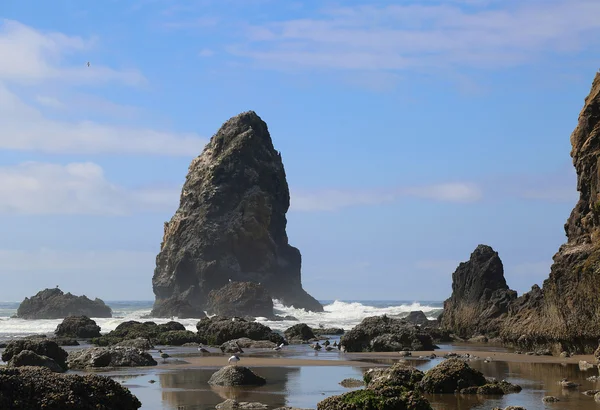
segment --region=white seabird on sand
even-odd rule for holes
[[[205,348],[203,346],[199,346],[198,348],[198,352],[199,351],[202,353],[209,353],[209,351]]]
[[[232,362],[234,365],[237,365],[237,362],[241,360],[240,359],[239,356],[235,355],[232,355],[228,360],[228,361],[231,365]]]
[[[282,350],[283,346],[284,348],[284,343],[281,343],[280,345],[273,348],[273,350],[278,351]]]

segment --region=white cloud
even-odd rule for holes
[[[477,184],[456,182],[457,183],[450,183],[436,184],[425,186],[408,188],[404,190],[405,195],[445,202],[468,203],[479,201],[482,197],[482,191]]]
[[[94,154],[103,153],[184,156],[193,157],[200,152],[207,141],[193,133],[174,133],[143,128],[106,125],[90,121],[67,122],[45,117],[41,111],[27,104],[0,83],[0,149],[29,150],[51,153]],[[45,97],[43,101],[47,105],[52,101],[55,105],[60,102]]]
[[[145,82],[143,75],[135,70],[116,70],[102,65],[100,61],[92,61],[89,68],[86,63],[97,39],[85,39],[53,32],[45,33],[11,20],[0,20],[0,123],[0,149],[36,151],[47,153],[90,154],[131,154],[193,157],[200,152],[207,141],[194,133],[180,133],[157,130],[153,128],[104,124],[87,120],[62,120],[47,114],[48,110],[72,117],[89,113],[127,116],[135,112],[135,108],[112,103],[92,96],[79,95],[71,100],[63,99],[68,93],[67,89],[83,84],[100,85],[110,82],[128,85],[139,85]],[[9,84],[34,86],[38,92],[33,98],[37,106],[28,104],[25,98],[11,90]],[[55,88],[61,89],[61,96],[38,93],[42,86],[51,84]],[[76,63],[71,63],[75,56],[80,56]]]
[[[31,162],[13,166],[0,167],[0,213],[11,214],[76,214],[99,215],[125,215],[138,211],[153,211],[176,210],[180,190],[173,187],[127,189],[107,181],[102,168],[95,163],[73,163],[65,165]]]
[[[90,59],[82,56],[89,55],[97,39],[84,39],[80,37],[70,36],[55,32],[44,33],[12,20],[0,20],[0,54],[2,58],[0,62],[0,80],[29,84],[35,84],[45,81],[63,81],[72,84],[84,83],[95,84],[111,81],[121,82],[130,85],[139,85],[145,82],[144,76],[138,70],[116,70],[105,66],[99,61],[92,61],[89,68],[86,63]],[[69,63],[64,61],[73,54],[81,55],[77,63]]]
[[[246,33],[247,43],[233,46],[229,49],[231,53],[258,61],[272,67],[299,67],[354,70],[394,70],[451,67],[478,67],[491,68],[515,66],[533,61],[543,53],[570,53],[598,44],[600,37],[600,21],[596,17],[600,12],[600,2],[593,0],[528,0],[518,1],[506,0],[489,9],[489,2],[464,1],[446,2],[432,2],[412,1],[383,6],[370,4],[324,9],[319,17],[278,21],[259,26],[249,26]]]
[[[468,203],[479,201],[482,197],[482,192],[475,183],[445,183],[403,188],[392,188],[385,190],[326,190],[314,191],[292,190],[290,210],[295,211],[331,211],[354,206],[377,205],[394,202],[402,198],[420,198],[443,202]]]

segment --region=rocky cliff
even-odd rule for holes
[[[580,113],[578,123],[571,136],[572,149],[571,154],[577,175],[577,187],[580,197],[565,225],[567,241],[554,256],[549,278],[544,281],[542,289],[534,288],[535,294],[527,294],[520,298],[520,306],[514,308],[510,318],[505,325],[503,336],[505,340],[522,345],[555,345],[555,350],[563,350],[567,349],[591,353],[598,344],[600,330],[600,213],[600,74],[596,74],[591,90]]]
[[[507,315],[509,304],[516,299],[517,295],[515,291],[509,289],[504,276],[503,264],[497,253],[488,245],[479,245],[472,253],[469,260],[460,264],[452,276],[452,296],[444,302],[444,310],[441,322],[442,327],[451,331],[460,337],[470,337],[477,334],[485,334],[493,337],[498,335],[502,319]]]
[[[57,319],[64,318],[68,316],[83,316],[101,318],[108,318],[112,317],[112,309],[99,299],[92,300],[84,296],[76,296],[69,293],[65,293],[58,288],[49,288],[39,292],[30,298],[25,298],[18,308],[17,313],[17,317],[25,319]]]
[[[275,150],[266,124],[256,113],[249,111],[229,119],[211,139],[200,156],[192,161],[181,194],[179,208],[169,222],[165,224],[164,235],[152,282],[156,299],[153,314],[163,316],[173,314],[162,308],[172,299],[185,300],[195,307],[206,308],[210,291],[222,288],[230,281],[261,283],[274,298],[281,300],[284,304],[315,311],[322,311],[322,306],[301,287],[301,256],[298,249],[288,244],[286,215],[290,202],[288,186],[280,153]]]

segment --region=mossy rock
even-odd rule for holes
[[[465,362],[459,359],[448,359],[426,372],[420,384],[424,392],[433,394],[446,393],[454,393],[470,387],[478,387],[487,384],[487,381],[483,374],[477,370],[473,369]]]

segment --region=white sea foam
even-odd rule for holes
[[[433,304],[407,303],[387,303],[379,302],[367,303],[335,301],[324,306],[324,312],[317,313],[285,306],[278,301],[274,300],[275,313],[280,316],[294,316],[298,321],[287,320],[279,321],[270,321],[265,318],[257,318],[258,321],[276,330],[282,331],[298,323],[305,323],[312,327],[338,328],[351,329],[366,317],[386,314],[390,316],[403,316],[412,311],[421,310],[431,319],[435,318],[441,310],[441,306]],[[29,320],[10,318],[16,311],[16,306],[12,309],[1,309],[4,317],[0,317],[0,339],[37,334],[52,334],[62,319],[50,320]],[[131,320],[144,321],[153,321],[159,324],[168,322],[172,319],[149,318],[152,302],[142,303],[138,302],[128,306],[125,302],[114,302],[119,303],[119,307],[109,304],[113,309],[113,318],[93,318],[101,328],[103,334],[113,330],[121,323]],[[173,319],[181,323],[188,329],[195,332],[198,319]]]

